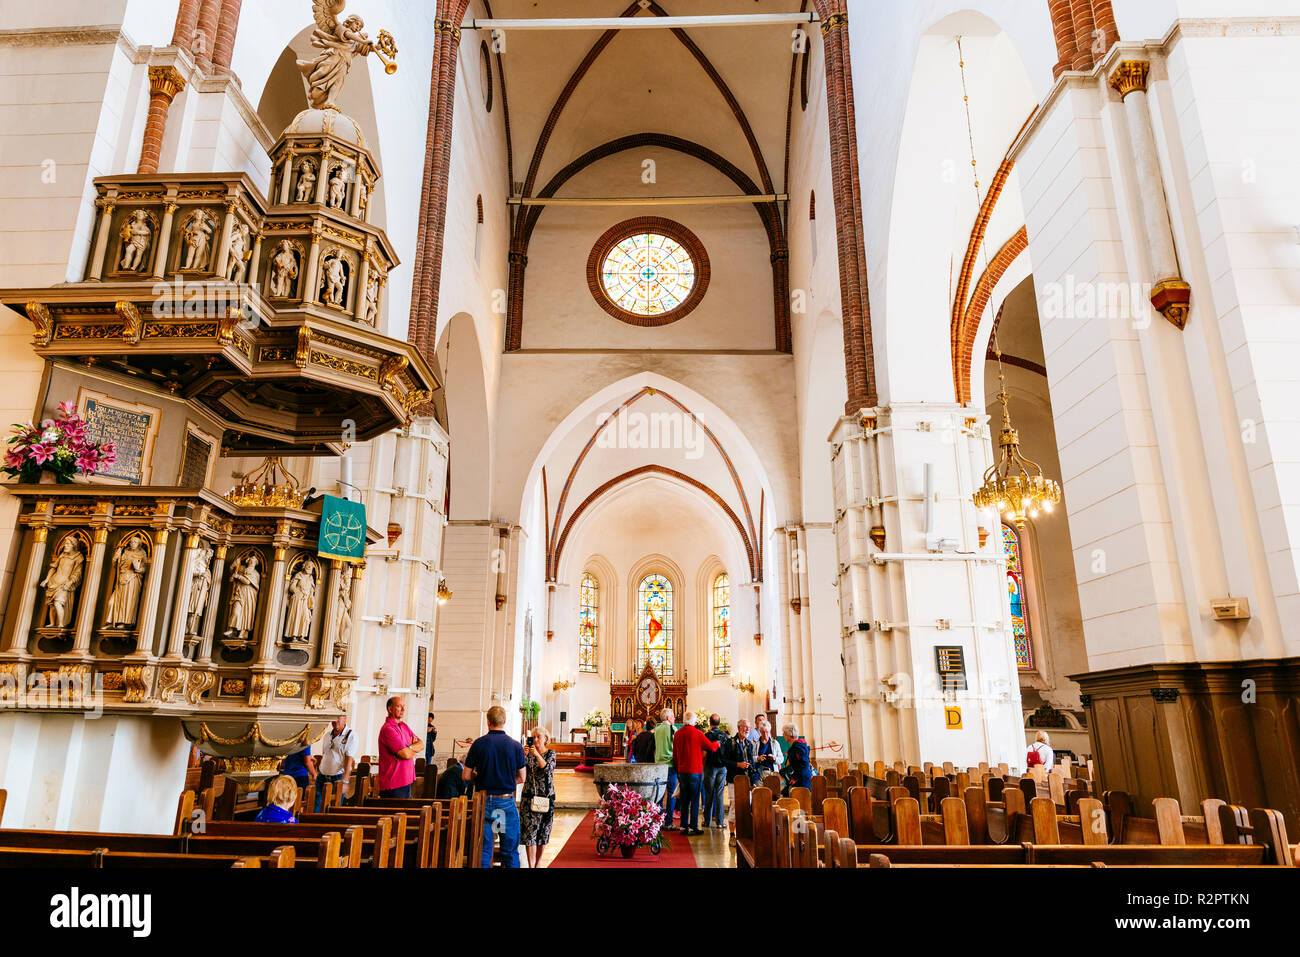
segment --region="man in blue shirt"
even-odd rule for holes
[[[315,765],[311,755],[311,747],[309,746],[297,752],[290,754],[283,759],[281,767],[281,773],[292,777],[301,791],[311,784],[315,777]]]
[[[812,771],[810,749],[803,737],[800,736],[795,725],[787,723],[783,729],[783,736],[790,746],[786,756],[786,760],[782,773],[787,779],[790,788],[798,787],[811,788]]]
[[[520,868],[518,850],[520,825],[515,797],[517,785],[524,783],[526,761],[521,743],[505,734],[506,712],[501,706],[494,706],[487,711],[488,733],[473,742],[464,761],[463,780],[470,781],[486,794],[482,867],[491,868],[495,838],[499,834],[504,858],[503,867]]]

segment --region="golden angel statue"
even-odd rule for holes
[[[313,0],[313,13],[318,27],[312,34],[312,46],[323,51],[312,60],[298,60],[297,65],[309,87],[308,98],[312,108],[339,110],[335,103],[345,83],[354,57],[375,53],[385,64],[386,73],[396,72],[396,44],[388,31],[380,31],[377,41],[371,41],[363,31],[364,22],[354,14],[341,22],[338,18],[345,6],[347,0]]]

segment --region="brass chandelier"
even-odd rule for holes
[[[226,496],[238,506],[290,508],[301,508],[309,490],[303,489],[278,455],[266,458],[263,464],[248,474]]]
[[[1001,354],[995,325],[992,336],[992,344],[998,365],[999,391],[998,397],[1002,412],[1002,427],[999,439],[1000,454],[998,458],[985,472],[982,486],[973,495],[973,501],[978,510],[993,509],[1013,522],[1018,530],[1023,530],[1027,519],[1036,517],[1040,512],[1051,512],[1053,506],[1061,502],[1061,490],[1058,482],[1046,477],[1038,464],[1024,457],[1020,450],[1019,434],[1012,424]],[[983,206],[980,188],[969,99],[966,83],[962,38],[957,36],[957,43],[973,175],[978,210]],[[980,244],[988,268],[987,250],[981,235]]]

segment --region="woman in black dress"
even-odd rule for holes
[[[526,777],[521,796],[520,809],[520,844],[525,846],[529,867],[534,868],[539,865],[543,850],[549,841],[554,813],[554,772],[556,765],[556,753],[548,747],[549,735],[546,729],[539,726],[532,731],[530,737],[525,741]]]

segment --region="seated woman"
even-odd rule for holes
[[[299,823],[292,812],[299,795],[299,788],[293,778],[287,775],[280,775],[270,782],[267,792],[267,804],[259,812],[255,819],[256,822],[281,824],[294,824]]]

